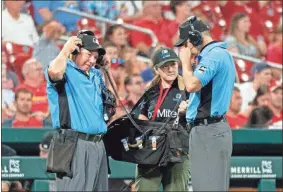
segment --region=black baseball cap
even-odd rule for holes
[[[52,132],[48,132],[43,135],[41,139],[40,146],[40,148],[44,150],[48,150],[50,146],[51,142],[51,141],[53,137],[56,132],[54,131],[50,131]]]
[[[82,45],[83,43],[82,48],[83,48],[91,52],[92,51],[96,51],[100,54],[98,55],[105,55],[106,53],[105,49],[101,47],[96,37],[95,36],[88,35],[84,35],[80,36],[80,38],[82,41]]]
[[[174,45],[175,47],[179,47],[184,45],[184,44],[189,38],[189,32],[195,30],[201,32],[203,32],[209,30],[209,27],[205,24],[201,21],[203,20],[196,20],[198,19],[194,16],[188,18],[188,20],[180,25],[179,28],[179,39]],[[191,26],[192,24],[193,28]]]
[[[168,62],[172,61],[175,62],[181,62],[180,58],[177,55],[172,49],[165,47],[161,47],[155,52],[152,59],[153,65],[155,67],[160,67]]]

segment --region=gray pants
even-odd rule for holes
[[[90,141],[85,141],[78,138],[78,141],[72,164],[73,178],[65,177],[62,178],[56,177],[56,185],[57,191],[108,191],[108,175],[107,158],[105,150],[103,141],[95,143]]]
[[[230,128],[227,122],[219,122],[213,124],[197,126],[192,128],[190,135],[190,168],[192,180],[193,191],[228,191],[229,187],[230,171],[230,165],[232,150],[232,133]]]

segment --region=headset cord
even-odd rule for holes
[[[126,113],[127,116],[135,127],[140,131],[142,132],[142,129],[138,126],[140,125],[137,125],[135,121],[132,117],[128,112],[122,101],[121,101],[116,89],[115,88],[113,83],[109,75],[109,73],[107,69],[104,68],[106,67],[101,67],[105,73],[108,80],[109,81],[111,86],[113,90],[115,95],[120,103],[121,103],[123,109]]]

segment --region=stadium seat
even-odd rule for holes
[[[251,71],[253,64],[253,63],[246,61],[245,61],[241,59],[236,59],[234,60],[236,67],[236,69],[240,83],[246,82],[246,81],[250,80],[251,76]]]
[[[103,38],[101,31],[101,30],[97,25],[96,21],[92,19],[84,18],[80,19],[77,23],[77,29],[80,30],[87,29],[93,31],[96,36],[99,40],[102,38]]]
[[[19,79],[22,83],[23,80],[22,71],[22,66],[26,60],[27,60],[32,57],[33,49],[33,48],[28,46],[22,45],[17,44],[9,42],[4,42],[4,45],[2,42],[2,47],[4,48],[4,52],[7,54],[8,60],[8,68],[12,69],[17,75]]]

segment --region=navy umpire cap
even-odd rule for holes
[[[189,17],[187,21],[183,23],[179,26],[179,39],[174,45],[175,47],[179,47],[184,45],[184,44],[189,38],[189,32],[195,30],[201,32],[203,32],[209,30],[209,27],[200,20],[195,20],[191,25],[191,21],[189,19],[192,17]],[[193,25],[193,29],[192,27]]]
[[[152,59],[153,65],[155,67],[160,67],[164,65],[168,62],[172,61],[173,62],[181,62],[179,58],[175,52],[172,49],[164,47],[161,47],[155,52]]]
[[[101,47],[96,37],[95,36],[87,35],[81,35],[83,36],[79,37],[82,41],[82,48],[83,48],[91,52],[92,51],[96,51],[100,54],[98,55],[105,55],[106,53],[105,49]]]

